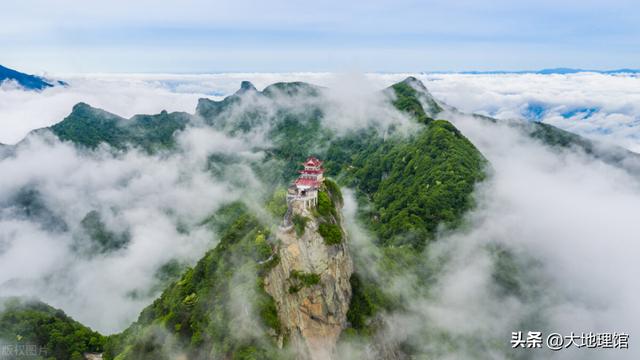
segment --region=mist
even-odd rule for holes
[[[515,119],[529,121],[541,121],[589,138],[624,147],[635,152],[640,151],[640,138],[637,133],[640,122],[640,77],[634,74],[618,74],[578,73],[569,75],[513,74],[497,75],[493,74],[481,75],[453,74],[427,74],[420,77],[427,85],[436,98],[456,107],[465,112],[474,112],[502,119]]]
[[[633,151],[640,151],[640,139],[637,135],[640,122],[640,77],[632,74],[612,74],[583,73],[563,75],[517,74],[435,74],[395,73],[385,74],[373,73],[363,74],[354,71],[341,73],[231,73],[209,74],[52,74],[48,76],[69,81],[69,88],[58,87],[46,89],[41,92],[26,92],[7,83],[0,86],[0,143],[16,144],[29,130],[54,124],[66,116],[75,103],[84,102],[125,117],[141,113],[157,113],[163,110],[193,112],[198,98],[205,97],[220,99],[235,92],[242,80],[250,80],[260,90],[273,83],[281,81],[304,81],[342,91],[357,96],[386,87],[409,76],[414,76],[422,80],[436,98],[465,112],[474,112],[499,118],[541,121],[590,138],[625,147]]]
[[[481,203],[477,211],[470,215],[472,226],[468,233],[451,237],[458,246],[476,246],[493,241],[504,245],[522,255],[539,261],[543,270],[543,282],[549,286],[540,304],[524,304],[547,318],[549,330],[566,333],[618,331],[633,334],[640,330],[640,312],[636,305],[640,299],[640,290],[632,284],[640,271],[636,257],[640,250],[637,238],[640,225],[634,217],[640,210],[640,184],[637,178],[625,170],[594,159],[577,149],[562,150],[547,148],[505,125],[492,125],[474,118],[452,116],[454,122],[490,161],[494,170],[492,178],[478,188],[477,196]],[[555,356],[573,358],[637,358],[637,349],[594,352],[557,352]],[[530,269],[535,277],[539,275],[535,267]],[[453,271],[464,272],[464,266]]]
[[[346,80],[342,74],[318,73],[225,73],[218,74],[50,74],[52,78],[63,79],[69,83],[68,87],[52,87],[39,92],[26,91],[9,81],[0,84],[0,143],[15,144],[24,138],[29,131],[57,123],[70,113],[73,105],[83,102],[126,118],[139,114],[155,114],[165,110],[170,112],[179,111],[194,113],[199,98],[208,98],[220,100],[238,90],[241,81],[250,80],[260,91],[272,83],[287,81],[304,81],[339,90],[345,85],[350,91],[342,91],[342,96],[366,98],[369,105],[377,106],[374,91],[393,82],[389,79],[379,79],[374,76],[359,75],[355,73],[347,74]],[[361,106],[357,111],[361,113],[370,106]],[[331,101],[344,101],[344,98],[332,97]],[[359,86],[366,94],[354,92]],[[350,124],[342,121],[345,126]],[[342,110],[349,110],[348,106]]]
[[[200,223],[221,206],[236,200],[244,201],[262,216],[267,213],[260,205],[272,184],[265,184],[253,171],[251,165],[263,161],[265,154],[262,150],[271,146],[267,137],[277,110],[283,108],[301,114],[318,105],[326,110],[325,125],[336,133],[376,125],[383,129],[393,123],[403,128],[411,126],[408,117],[384,103],[386,96],[376,93],[365,77],[355,77],[335,97],[324,91],[321,97],[298,96],[292,101],[275,93],[269,99],[247,93],[221,117],[231,124],[248,109],[259,109],[263,122],[252,131],[234,136],[199,123],[196,116],[193,123],[176,135],[176,149],[149,154],[139,149],[117,150],[104,145],[94,150],[79,148],[68,142],[62,142],[49,132],[32,133],[0,158],[0,173],[11,175],[0,177],[0,295],[37,298],[66,312],[75,319],[105,334],[120,331],[134,321],[141,310],[155,299],[164,287],[162,269],[168,265],[191,266],[209,249],[217,244],[217,235]],[[71,84],[71,88],[56,88],[50,92],[30,93],[13,88],[3,90],[22,99],[21,105],[29,112],[30,101],[55,103],[55,108],[36,108],[52,117],[74,101],[81,100],[127,117],[141,110],[151,112],[165,108],[164,100],[176,110],[189,106],[192,113],[198,94],[166,89],[166,83],[153,84],[149,78],[139,82],[133,79],[83,80]],[[85,226],[88,221],[101,223],[117,242],[107,248],[88,240]],[[233,163],[215,164],[216,171],[210,171],[210,155],[233,155]],[[123,88],[121,95],[109,98],[119,87]],[[24,113],[17,118],[29,118],[36,115]],[[4,126],[11,128],[12,118]]]
[[[192,264],[208,249],[217,244],[216,235],[198,223],[223,204],[239,199],[241,193],[225,179],[216,179],[206,171],[206,156],[196,156],[203,153],[231,153],[242,156],[242,144],[223,135],[211,136],[211,130],[191,128],[178,135],[178,143],[186,150],[170,154],[149,155],[134,149],[121,154],[105,147],[94,151],[83,151],[48,134],[31,136],[16,148],[15,154],[0,161],[0,174],[11,174],[0,179],[0,269],[0,293],[4,296],[18,295],[35,297],[64,310],[76,319],[106,333],[117,331],[128,325],[158,293],[160,268],[173,260],[180,264]],[[130,238],[125,246],[104,250],[86,246],[82,224],[91,211],[97,212],[108,230]],[[199,141],[198,131],[206,131],[212,143]],[[29,196],[26,205],[15,199],[26,192]],[[25,210],[21,206],[30,206],[37,210]]]
[[[446,332],[462,340],[458,349],[444,349],[436,342],[417,343],[423,352],[440,354],[442,358],[466,358],[479,352],[465,341],[475,336],[482,345],[497,343],[508,349],[511,331],[602,332],[631,333],[631,349],[538,351],[529,354],[535,358],[602,359],[638,358],[632,337],[640,328],[640,292],[633,283],[640,269],[637,261],[640,205],[640,182],[627,170],[598,161],[577,149],[551,149],[502,122],[494,124],[469,116],[451,113],[438,116],[452,121],[490,161],[489,177],[475,191],[477,207],[467,215],[465,226],[455,231],[444,229],[424,254],[425,263],[448,259],[426,296],[412,291],[416,278],[396,278],[389,288],[409,295],[408,313],[384,314],[391,330],[385,340],[396,343],[417,334]],[[0,294],[5,295],[34,295],[105,334],[123,329],[158,294],[152,290],[157,270],[173,258],[190,265],[217,242],[215,234],[197,223],[224,203],[243,198],[243,188],[262,189],[246,163],[259,160],[265,155],[255,148],[268,146],[264,126],[249,135],[234,138],[210,128],[189,127],[177,137],[178,152],[151,155],[135,150],[123,153],[105,147],[86,153],[49,135],[32,136],[18,146],[15,154],[0,160],[0,182],[0,205],[8,202],[25,187],[36,187],[44,205],[71,228],[50,232],[44,223],[25,219],[16,208],[5,207],[0,210]],[[420,75],[435,97],[463,110],[484,112],[505,119],[521,117],[522,104],[541,98],[578,107],[588,105],[585,99],[593,98],[602,113],[582,120],[559,118],[557,125],[633,149],[632,138],[619,131],[618,115],[637,116],[637,108],[629,104],[636,91],[628,87],[612,90],[619,82],[633,85],[637,79],[598,75],[550,77],[540,81],[536,96],[527,93],[529,76],[508,77],[447,75]],[[217,99],[238,89],[238,75],[221,75],[193,76],[145,76],[106,80],[80,79],[70,87],[30,93],[15,89],[3,89],[3,94],[16,97],[16,105],[0,108],[4,137],[16,139],[27,130],[59,121],[79,100],[126,117],[139,112],[154,113],[160,110],[193,112],[198,97],[207,96]],[[255,74],[246,77],[260,89],[276,80],[308,80],[337,90],[319,103],[327,108],[325,123],[336,131],[347,131],[374,124],[409,123],[405,116],[379,103],[384,99],[374,92],[404,77],[400,74],[334,77],[326,74]],[[123,229],[131,238],[128,247],[90,258],[74,252],[74,235],[87,212],[98,211],[109,229]],[[494,244],[511,251],[526,273],[517,275],[535,295],[520,297],[502,295],[494,284]],[[351,192],[345,191],[345,215],[352,249],[364,263],[374,264],[380,256],[372,238],[356,221],[357,204]],[[213,153],[237,154],[243,160],[223,177],[213,177],[206,169],[206,159]],[[584,89],[575,102],[559,97],[564,85]],[[230,119],[260,99],[248,97],[228,114]],[[486,97],[492,86],[499,87],[511,80],[511,89]],[[370,344],[353,344],[348,350],[358,354]],[[373,264],[366,269],[368,276],[382,277]],[[538,317],[540,328],[520,328]],[[595,92],[590,81],[602,81],[603,91]],[[289,105],[304,110],[309,98]],[[611,130],[603,134],[589,132],[594,126]],[[261,103],[268,119],[275,110]],[[590,86],[579,86],[574,81],[589,81]],[[486,358],[500,358],[499,354],[488,353]],[[238,302],[240,315],[247,306]],[[123,94],[111,97],[119,87]],[[553,123],[553,115],[541,121]],[[237,182],[248,178],[255,182]]]
[[[555,352],[545,349],[511,349],[510,340],[512,331],[542,331],[544,335],[555,332],[565,335],[593,332],[618,332],[632,335],[640,331],[640,291],[634,284],[640,269],[637,259],[640,247],[637,241],[640,225],[635,217],[640,209],[640,182],[632,173],[595,159],[578,149],[554,150],[504,122],[494,124],[479,118],[454,113],[441,116],[450,120],[475,144],[491,163],[487,180],[477,185],[474,195],[478,206],[466,216],[465,224],[458,230],[442,229],[435,242],[428,246],[423,255],[425,267],[432,263],[442,263],[434,282],[426,284],[429,292],[416,291],[425,280],[401,275],[390,279],[374,265],[380,254],[372,237],[357,222],[357,204],[351,192],[345,191],[345,215],[352,248],[362,263],[359,271],[385,284],[389,291],[409,300],[404,309],[382,315],[388,329],[371,343],[354,342],[343,344],[340,355],[348,357],[371,358],[374,347],[384,344],[389,347],[407,341],[421,353],[446,359],[474,358],[573,359],[636,359],[640,353],[631,343],[629,349],[565,349]],[[522,286],[519,294],[505,294],[496,283],[496,246],[511,253],[518,267],[512,275]],[[444,333],[455,345],[433,339]]]

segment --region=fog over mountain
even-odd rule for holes
[[[543,147],[506,126],[483,123],[474,118],[451,116],[454,122],[488,158],[494,170],[492,179],[476,188],[479,208],[470,214],[472,225],[469,230],[445,235],[435,252],[454,254],[452,264],[439,282],[438,301],[421,304],[437,323],[454,331],[470,334],[475,332],[508,333],[515,325],[510,315],[528,313],[543,320],[545,329],[562,333],[580,332],[583,327],[603,332],[621,328],[633,334],[639,330],[640,313],[635,305],[640,298],[640,293],[631,283],[640,269],[635,258],[640,248],[634,239],[640,230],[634,217],[640,203],[640,186],[637,175],[595,160],[580,151],[559,151]],[[493,298],[486,293],[491,284],[490,259],[482,249],[484,244],[497,242],[533,261],[518,275],[528,279],[529,301],[517,302],[499,297]],[[623,354],[612,354],[605,351],[587,352],[574,349],[540,356],[557,358],[601,359],[634,358],[636,349]]]
[[[545,332],[619,331],[634,334],[640,332],[640,291],[633,284],[640,267],[637,261],[640,201],[636,154],[619,149],[640,150],[635,130],[640,116],[640,80],[637,76],[584,73],[562,75],[516,74],[501,75],[423,74],[400,82],[407,74],[342,75],[309,73],[305,74],[125,75],[68,76],[69,87],[31,93],[7,87],[0,88],[0,141],[16,145],[0,149],[0,184],[0,296],[23,296],[42,300],[103,334],[126,332],[114,339],[113,352],[133,356],[145,344],[179,357],[246,351],[247,343],[272,357],[274,335],[267,326],[237,327],[224,337],[214,324],[262,324],[251,301],[263,263],[244,258],[269,227],[222,222],[228,204],[241,203],[249,224],[279,224],[277,192],[296,175],[297,164],[309,154],[325,156],[328,170],[343,190],[343,200],[331,199],[334,222],[341,217],[358,280],[351,280],[353,298],[371,307],[351,316],[337,347],[338,358],[401,358],[407,356],[492,359],[636,359],[639,349],[536,351],[510,350],[511,331],[539,330]],[[196,296],[207,293],[220,322],[200,323]],[[588,141],[554,129],[540,135],[533,119],[605,143],[588,147]],[[86,118],[94,119],[87,124],[116,124],[110,132],[94,134],[82,127]],[[177,126],[167,139],[153,132],[168,123]],[[22,140],[25,133],[63,121],[66,126],[33,132]],[[210,294],[197,286],[218,289],[223,283],[227,292]],[[187,322],[204,330],[192,333],[181,326]],[[270,85],[280,81],[305,81],[322,87],[296,83]],[[183,297],[180,288],[194,285],[197,289]],[[247,83],[236,94],[241,80],[252,80],[255,89]],[[160,115],[131,118],[140,112]]]
[[[0,360],[640,360],[640,289],[635,283],[640,272],[640,64],[640,1],[516,0],[233,1],[23,0],[0,4]]]
[[[633,151],[640,151],[640,142],[636,130],[640,120],[640,78],[635,74],[576,73],[572,74],[416,74],[436,97],[466,112],[475,112],[503,119],[523,119],[548,123],[581,135],[625,147]],[[68,88],[55,87],[36,94],[9,87],[0,88],[0,143],[16,143],[30,130],[54,124],[64,117],[75,103],[84,102],[126,117],[141,113],[156,113],[162,110],[192,112],[199,97],[211,97],[219,99],[236,91],[240,80],[251,80],[259,90],[277,81],[304,81],[341,89],[341,84],[353,82],[339,80],[345,76],[326,73],[228,73],[230,74],[174,75],[131,74],[111,75],[101,74],[87,75],[60,74],[59,78],[67,80],[73,85]],[[413,74],[366,74],[367,79],[372,86],[382,88]],[[359,76],[346,74],[347,78]]]

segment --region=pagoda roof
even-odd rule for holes
[[[298,186],[315,187],[319,187],[319,182],[313,179],[298,178],[295,182],[295,185]]]
[[[309,157],[303,164],[304,166],[315,167],[322,165],[323,161],[320,160],[314,157]]]

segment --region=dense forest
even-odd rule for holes
[[[100,334],[75,321],[69,317],[61,310],[53,308],[36,300],[24,300],[12,298],[3,300],[4,309],[0,314],[0,339],[13,343],[17,346],[37,345],[37,349],[31,349],[40,357],[50,359],[66,359],[77,360],[84,359],[83,353],[98,353],[103,351],[106,338]]]

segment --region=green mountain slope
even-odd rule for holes
[[[113,147],[122,149],[132,145],[140,147],[149,151],[165,148],[170,148],[174,143],[174,134],[178,131],[183,129],[190,120],[190,115],[183,113],[169,113],[165,111],[157,115],[136,115],[130,119],[126,119],[99,109],[93,108],[83,102],[75,105],[70,115],[61,122],[54,125],[49,129],[62,140],[67,140],[79,145],[93,149],[103,142]]]
[[[276,333],[280,330],[272,298],[264,292],[260,282],[264,272],[278,260],[270,259],[272,252],[269,242],[269,230],[252,215],[245,206],[235,203],[222,209],[208,221],[208,225],[220,229],[221,237],[219,245],[207,253],[194,267],[187,270],[178,281],[169,286],[156,301],[142,312],[137,322],[122,333],[111,337],[106,346],[105,358],[132,359],[173,359],[175,354],[184,354],[191,358],[218,358],[255,359],[280,358],[274,342],[267,341],[269,332]],[[247,334],[238,335],[237,326],[244,321],[246,326],[253,317],[261,319],[261,323],[252,323],[253,329],[246,329]]]
[[[428,293],[430,281],[438,272],[438,264],[424,264],[424,253],[435,239],[440,226],[455,228],[464,224],[464,214],[474,206],[473,187],[485,178],[486,159],[450,121],[436,120],[443,109],[416,79],[410,78],[385,90],[391,96],[389,101],[396,109],[409,115],[417,125],[415,131],[407,135],[390,126],[383,135],[374,127],[338,133],[324,124],[322,102],[314,101],[321,95],[322,89],[303,83],[276,83],[259,93],[250,83],[243,83],[240,91],[222,101],[200,100],[195,116],[178,113],[134,117],[129,120],[79,104],[68,118],[50,129],[60,138],[93,149],[102,142],[123,150],[136,145],[150,152],[172,148],[176,133],[187,126],[205,124],[232,136],[243,136],[263,130],[267,141],[255,149],[266,153],[264,160],[250,165],[268,190],[277,188],[293,178],[299,162],[309,155],[315,155],[325,160],[326,171],[342,185],[355,190],[359,206],[358,221],[374,238],[374,245],[379,256],[373,264],[365,254],[353,253],[355,271],[350,280],[353,293],[348,314],[349,326],[343,333],[343,341],[374,337],[385,329],[380,317],[387,312],[404,313],[408,300],[388,286],[395,277],[408,276],[422,280],[414,286],[418,293]],[[219,233],[220,243],[175,282],[169,285],[158,299],[143,311],[137,321],[122,333],[110,337],[105,346],[105,358],[128,359],[174,358],[180,355],[197,358],[265,359],[286,357],[276,340],[280,328],[273,299],[265,293],[261,282],[267,270],[279,260],[273,254],[272,219],[264,219],[256,210],[232,203],[215,214],[205,223]],[[125,243],[125,236],[105,231],[97,216],[90,216],[85,225],[98,245]],[[210,162],[211,173],[222,172],[234,160],[212,155]],[[406,343],[392,350],[400,356],[419,355]],[[501,275],[504,284],[516,284],[515,280]],[[380,269],[380,277],[371,276],[370,268]],[[324,231],[331,242],[336,231]],[[291,106],[304,99],[306,106]],[[247,324],[247,318],[259,320]],[[276,199],[274,208],[281,208]]]
[[[279,348],[277,340],[283,331],[273,298],[265,292],[264,283],[266,273],[280,262],[279,258],[274,249],[278,242],[271,233],[271,226],[261,221],[242,203],[233,203],[221,209],[206,221],[206,225],[217,229],[221,236],[220,243],[206,254],[194,267],[187,270],[179,280],[169,286],[155,302],[144,310],[136,322],[122,333],[109,338],[105,347],[105,359],[170,359],[179,354],[198,359],[279,359],[294,358],[287,350]],[[340,197],[338,187],[327,179],[329,191],[323,192],[327,202],[318,208],[318,221],[328,224],[336,222],[336,205],[333,199]],[[296,281],[289,290],[310,286],[319,280],[311,274],[293,273]],[[340,226],[333,225],[341,233]]]
[[[0,339],[8,344],[36,346],[36,355],[48,359],[66,359],[79,360],[84,358],[83,354],[89,352],[102,352],[105,341],[104,337],[70,318],[61,310],[55,309],[43,303],[35,301],[22,301],[14,298],[3,300],[3,310],[0,314]]]
[[[350,154],[349,161],[336,159],[333,165],[341,168],[345,183],[358,189],[371,208],[367,216],[372,228],[378,235],[382,244],[389,245],[409,244],[417,249],[422,249],[428,240],[432,238],[439,224],[457,225],[465,211],[469,210],[473,204],[471,196],[474,184],[484,178],[484,168],[486,161],[473,145],[449,121],[437,120],[408,138],[394,138],[383,141],[378,138],[369,139],[369,143],[353,146],[358,149]],[[333,160],[334,152],[347,152],[336,148],[349,146],[349,139],[341,139],[336,142],[335,148],[330,148],[327,160]]]
[[[393,105],[400,110],[408,113],[421,123],[427,123],[444,110],[430,94],[422,82],[412,76],[408,78],[391,86],[387,91],[392,92],[394,96]]]
[[[412,262],[417,268],[403,271],[418,271],[420,251],[432,240],[439,224],[458,225],[464,213],[473,206],[472,191],[475,183],[483,179],[486,160],[450,122],[442,120],[421,121],[425,125],[414,135],[408,137],[397,134],[384,140],[372,129],[330,137],[330,131],[322,128],[320,112],[312,111],[296,117],[283,111],[271,118],[272,126],[270,136],[273,141],[271,156],[285,163],[279,170],[290,175],[294,172],[289,170],[313,148],[325,148],[317,153],[327,160],[327,167],[341,182],[358,190],[360,200],[368,205],[369,211],[362,214],[362,220],[378,237],[378,246],[390,255],[381,262],[402,261],[390,267],[402,267]],[[269,233],[267,224],[261,224],[245,209],[235,206],[223,211],[237,211],[234,222],[224,225],[221,243],[173,285],[151,306],[144,311],[137,322],[122,334],[112,337],[107,347],[106,357],[131,358],[158,358],[176,351],[187,352],[191,357],[236,358],[281,358],[286,355],[277,349],[273,336],[279,329],[273,306],[259,284],[266,268],[271,262],[256,266],[261,260],[269,259],[271,248],[258,246]],[[374,332],[373,322],[378,310],[395,306],[399,300],[382,290],[383,285],[366,280],[366,274],[359,274],[357,267],[351,282],[354,289],[353,310],[348,313],[355,333]],[[236,331],[228,303],[234,285],[239,287],[237,271],[248,272],[244,279],[251,311],[259,315],[262,323],[257,325],[255,334],[239,339],[229,335]],[[241,115],[236,122],[209,120],[215,127],[220,127],[232,133],[251,130]],[[326,131],[326,137],[305,138],[304,133]],[[416,92],[403,95],[414,98],[417,109],[423,109]],[[209,102],[200,102],[200,116],[211,114],[203,109]],[[293,89],[277,90],[295,94],[301,85],[294,85]],[[247,118],[260,111],[249,107]],[[228,109],[215,112],[222,119]]]

